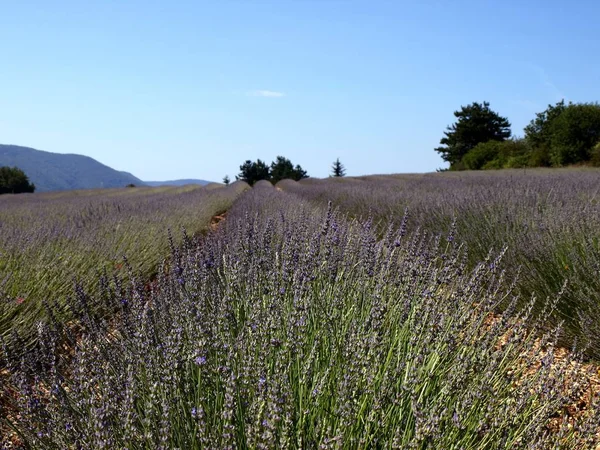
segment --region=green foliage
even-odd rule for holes
[[[440,142],[443,146],[437,148],[434,150],[441,154],[443,159],[453,165],[459,163],[465,155],[479,144],[491,141],[503,141],[511,137],[510,121],[490,109],[488,101],[481,104],[476,102],[470,105],[461,107],[461,110],[454,112],[454,116],[459,120],[448,128]]]
[[[549,104],[547,109],[540,113],[536,113],[536,118],[532,120],[528,126],[526,126],[524,130],[526,139],[533,148],[549,148],[551,144],[551,140],[553,131],[553,127],[556,119],[564,112],[567,107],[563,99],[554,106]]]
[[[503,168],[503,164],[501,160],[499,159],[494,159],[490,161],[483,165],[481,169],[484,170],[498,170]]]
[[[225,175],[223,179],[223,183],[226,185],[229,185],[230,183],[230,179],[228,175]]]
[[[10,193],[14,194],[23,193],[33,193],[35,190],[35,185],[29,182],[27,175],[20,169],[16,167],[0,167],[0,194],[5,194]]]
[[[565,109],[553,122],[551,130],[551,148],[550,155],[552,163],[557,166],[584,162],[590,160],[592,147],[600,140],[600,104],[596,103],[584,103],[582,104],[569,104]]]
[[[551,167],[550,149],[548,145],[544,144],[537,147],[532,148],[529,154],[529,167]]]
[[[590,157],[591,157],[590,161],[592,165],[596,167],[600,167],[600,140],[594,147],[590,153]]]
[[[462,161],[466,170],[480,170],[489,162],[497,159],[499,155],[500,151],[501,142],[497,141],[489,141],[484,143],[481,143],[476,146],[463,157]]]
[[[271,181],[272,183],[276,183],[284,179],[291,179],[297,181],[308,177],[307,172],[299,165],[294,166],[290,160],[278,155],[276,159],[269,167],[266,163],[259,159],[255,163],[248,159],[240,168],[240,173],[236,176],[236,180],[241,180],[246,182],[252,186],[257,182],[263,180]]]
[[[600,138],[600,105],[596,103],[565,104],[564,100],[554,105],[549,105],[545,111],[536,114],[536,118],[525,128],[525,137],[532,149],[529,160],[529,166],[560,166],[591,161],[592,156],[592,148]]]
[[[511,139],[504,141],[490,141],[479,144],[463,157],[462,164],[465,169],[472,170],[488,169],[517,168],[529,166],[529,147],[527,143],[524,139]]]
[[[269,167],[266,163],[259,159],[256,160],[258,161],[254,162],[250,160],[246,160],[240,167],[240,173],[236,176],[236,180],[246,181],[250,186],[254,185],[257,181],[264,180],[270,180],[270,171]]]
[[[292,162],[288,159],[281,156],[277,156],[276,160],[271,164],[270,173],[272,182],[276,183],[284,179],[291,179],[297,181],[304,178],[308,178],[307,172],[299,165],[293,166]]]
[[[513,156],[509,157],[505,165],[504,164],[504,168],[522,168],[529,167],[529,155],[516,155],[518,156]]]
[[[482,105],[475,103],[454,113],[459,120],[449,128],[441,142],[444,146],[436,149],[446,161],[450,162],[450,170],[468,170],[560,166],[584,163],[600,166],[600,157],[594,147],[600,139],[600,104],[594,103],[567,104],[562,100],[554,105],[549,105],[545,111],[539,113],[524,129],[525,135],[523,139],[506,140],[510,135],[509,122],[490,110],[487,101]]]
[[[335,177],[341,177],[345,176],[346,173],[345,168],[338,158],[337,158],[335,162],[333,163],[332,168],[332,176]]]

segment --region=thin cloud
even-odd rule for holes
[[[557,101],[563,100],[567,99],[565,95],[554,83],[544,68],[538,65],[529,63],[530,65],[538,74],[542,83],[548,90],[552,92],[553,96],[555,97]]]
[[[283,92],[267,90],[254,90],[256,91],[251,91],[247,93],[248,96],[259,97],[276,98],[280,98],[285,96],[285,93]]]

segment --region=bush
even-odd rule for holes
[[[503,164],[501,160],[497,159],[487,162],[482,168],[482,170],[498,170],[503,168]]]
[[[459,161],[455,163],[452,163],[448,169],[450,171],[460,171],[465,170],[467,169],[463,161]]]
[[[539,147],[533,148],[529,154],[529,167],[551,167],[550,149],[547,145],[543,145]]]
[[[0,194],[5,194],[10,193],[14,194],[23,193],[33,193],[35,190],[35,185],[29,182],[29,180],[25,173],[20,169],[16,167],[0,167]]]
[[[598,142],[593,148],[590,153],[590,161],[592,165],[596,167],[600,167],[600,142]]]
[[[510,168],[517,168],[529,166],[529,156],[528,158],[529,147],[525,140],[521,139],[513,139],[501,142],[497,141],[490,141],[479,144],[464,157],[462,161],[466,168],[472,170]]]
[[[498,141],[489,141],[484,143],[480,143],[463,157],[462,161],[466,169],[471,170],[480,170],[487,163],[498,158],[502,143]]]
[[[504,166],[506,168],[520,168],[529,167],[529,155],[518,155],[520,156],[515,156],[509,157],[509,158]]]

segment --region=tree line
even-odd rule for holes
[[[239,174],[236,176],[236,180],[244,181],[253,186],[257,181],[266,180],[274,184],[282,180],[287,179],[298,181],[309,177],[306,171],[299,165],[294,165],[289,159],[282,156],[277,156],[275,160],[269,165],[260,159],[255,161],[247,160],[241,165]],[[336,177],[343,177],[346,173],[344,165],[340,161],[338,157],[332,165],[331,172],[331,176]],[[227,185],[231,182],[227,174],[223,179],[223,183]]]
[[[435,149],[450,165],[449,170],[468,170],[537,167],[557,167],[578,164],[596,166],[600,166],[600,103],[566,103],[562,100],[554,105],[549,105],[545,111],[538,113],[525,128],[523,137],[512,137],[510,121],[491,109],[489,102],[473,103],[454,112],[457,121],[448,127],[440,142],[441,146]]]
[[[254,162],[250,160],[245,161],[240,167],[240,173],[236,176],[236,180],[242,180],[252,185],[261,180],[267,180],[274,184],[284,179],[300,180],[308,177],[307,172],[299,165],[294,166],[290,160],[282,156],[277,156],[276,160],[269,165],[259,159]],[[35,189],[35,185],[31,183],[25,173],[20,169],[16,167],[0,167],[0,194],[34,193]],[[344,166],[338,157],[331,166],[331,177],[342,177],[346,175],[346,171]],[[231,182],[227,174],[223,179],[223,183],[227,185]],[[135,187],[135,184],[129,184],[125,187]]]

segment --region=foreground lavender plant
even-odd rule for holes
[[[419,230],[390,229],[381,240],[370,221],[349,221],[332,210],[304,205],[288,194],[259,187],[241,197],[229,213],[226,224],[197,246],[187,239],[162,269],[152,290],[133,281],[125,286],[106,284],[97,301],[105,301],[120,311],[110,322],[94,319],[85,306],[92,301],[79,291],[77,307],[83,330],[74,337],[74,354],[57,357],[56,345],[64,340],[61,323],[39,327],[40,341],[49,344],[24,358],[13,357],[19,341],[16,337],[5,345],[16,393],[10,420],[26,444],[34,448],[358,448],[444,449],[583,448],[594,438],[592,428],[598,424],[598,399],[568,429],[566,420],[550,426],[576,393],[566,388],[572,358],[553,361],[556,331],[539,338],[530,306],[517,310],[514,289],[505,283],[501,255],[493,254],[469,271],[463,249],[452,236],[432,235]],[[508,304],[504,316],[492,313],[500,302]]]
[[[473,268],[492,249],[508,248],[503,265],[509,273],[508,279],[519,278],[518,290],[523,300],[535,295],[540,301],[535,310],[540,311],[546,298],[553,296],[568,282],[556,312],[547,322],[551,326],[564,322],[563,344],[570,346],[575,342],[586,342],[589,356],[600,360],[600,207],[599,200],[600,170],[577,168],[573,169],[539,169],[474,172],[454,172],[414,175],[399,175],[317,180],[309,179],[299,182],[284,180],[278,186],[303,200],[323,205],[330,201],[344,211],[357,217],[372,216],[384,231],[390,221],[399,221],[408,207],[411,225],[436,234],[454,224],[457,238],[469,247],[469,267]]]

